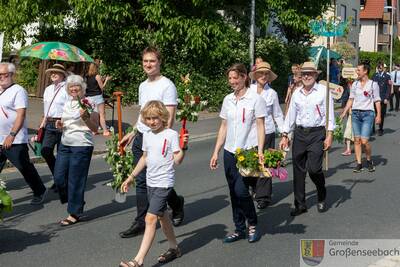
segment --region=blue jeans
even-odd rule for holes
[[[85,203],[84,198],[84,194],[91,158],[93,150],[93,146],[67,146],[60,144],[58,151],[54,173],[54,179],[59,192],[61,203],[65,203],[68,202],[68,207],[67,209],[68,213],[79,216],[83,213],[83,208]]]
[[[242,177],[239,172],[236,166],[236,160],[234,154],[224,150],[224,166],[226,179],[228,183],[230,194],[233,216],[233,220],[236,228],[235,232],[245,232],[246,228],[246,219],[249,226],[257,226],[257,216],[253,200],[249,192],[249,185],[254,185],[254,178]]]
[[[370,110],[352,110],[352,126],[354,134],[354,137],[360,137],[364,139],[368,139],[371,135],[372,129],[374,125],[375,115],[374,111]]]

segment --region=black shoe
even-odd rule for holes
[[[270,204],[266,201],[258,201],[257,204],[257,209],[259,209],[259,210],[267,208],[269,205]]]
[[[383,134],[383,130],[379,129],[377,134],[379,135],[377,136],[382,136]]]
[[[354,173],[360,173],[361,172],[363,168],[362,169],[362,164],[357,164],[355,168],[353,170]]]
[[[298,216],[302,214],[307,212],[307,208],[300,208],[296,207],[295,209],[290,212],[290,216]]]
[[[319,202],[317,205],[317,208],[318,212],[322,213],[326,211],[327,210],[327,206],[325,201],[321,201],[323,202]]]
[[[367,160],[367,164],[368,168],[367,166],[369,172],[374,172],[375,171],[375,167],[372,161],[373,160]]]
[[[49,189],[53,191],[55,193],[59,192],[58,191],[57,186],[53,183],[51,187]]]
[[[393,111],[393,108],[392,108],[388,110],[390,111],[389,112]]]
[[[130,228],[124,231],[119,233],[120,237],[123,238],[129,238],[143,234],[145,230],[145,226],[143,226],[139,225],[135,222]]]
[[[180,200],[181,204],[179,208],[179,210],[173,210],[172,215],[172,222],[174,226],[178,226],[183,222],[184,216],[184,197],[182,196],[178,196]]]

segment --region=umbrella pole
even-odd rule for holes
[[[117,100],[117,104],[118,122],[118,140],[121,141],[122,137],[122,116],[121,101],[121,97],[123,94],[124,93],[117,91],[119,92],[114,92],[113,95],[116,96]],[[120,146],[119,149],[119,153],[122,155],[126,154],[125,153],[123,146]]]
[[[325,112],[326,116],[326,121],[325,125],[326,129],[326,136],[328,136],[328,131],[329,119],[330,111],[329,113],[330,103],[329,95],[330,91],[330,87],[329,89],[330,81],[329,77],[330,75],[330,70],[329,66],[330,60],[330,37],[327,37],[327,77],[326,96],[326,108]],[[328,149],[325,152],[325,170],[328,171],[329,165]]]

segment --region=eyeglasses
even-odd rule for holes
[[[8,72],[6,73],[0,73],[0,78],[7,78],[8,77],[10,73]]]

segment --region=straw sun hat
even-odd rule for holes
[[[67,77],[68,76],[66,70],[64,66],[60,64],[54,64],[53,66],[45,71],[46,73],[47,74],[52,72],[56,72],[60,73],[64,75],[64,77]]]
[[[251,72],[250,71],[249,76],[252,80],[256,80],[255,75],[258,72],[268,72],[269,76],[269,82],[271,82],[277,78],[278,77],[271,69],[271,65],[267,62],[260,62],[260,63],[256,65],[255,69]]]
[[[303,73],[319,73],[317,74],[321,73],[321,71],[317,69],[317,68],[313,62],[305,62],[301,65],[300,70],[300,72]]]

